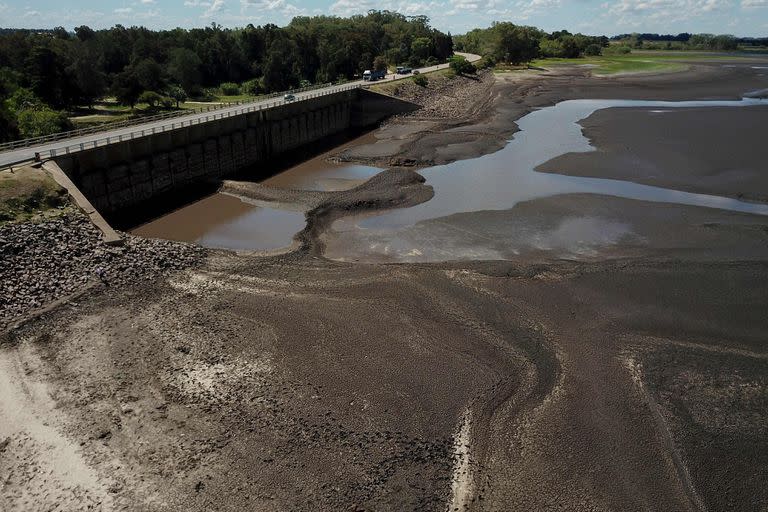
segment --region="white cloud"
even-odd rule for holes
[[[257,9],[259,11],[278,13],[286,17],[291,17],[299,15],[303,15],[307,13],[306,9],[297,6],[285,0],[261,0],[257,1],[251,0],[241,0],[241,3],[243,11],[247,10],[252,7]],[[333,13],[333,6],[331,6],[331,10]]]
[[[742,0],[741,5],[744,8],[761,8],[768,7],[768,0]]]
[[[24,18],[35,17],[40,17],[41,15],[42,14],[38,11],[34,10],[27,10],[23,15]]]
[[[210,4],[207,9],[202,15],[202,17],[210,17],[214,14],[220,11],[224,6],[226,0],[214,0]]]
[[[651,26],[678,26],[683,22],[689,22],[694,19],[713,16],[718,12],[722,12],[734,6],[730,0],[619,0],[614,2],[606,2],[602,6],[606,13],[603,17],[611,17],[615,25],[622,26],[644,27]]]
[[[129,14],[134,10],[130,7],[127,7],[123,8],[118,8],[114,9],[114,13],[122,15]]]
[[[155,0],[139,0],[141,4],[154,4],[155,2]]]

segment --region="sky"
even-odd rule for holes
[[[188,28],[208,25],[214,22],[227,27],[272,23],[283,26],[295,16],[320,14],[344,16],[364,13],[371,9],[392,10],[408,15],[427,15],[433,27],[456,34],[478,27],[487,27],[494,21],[510,21],[518,24],[533,25],[548,31],[566,29],[572,32],[612,35],[631,32],[648,32],[669,33],[692,32],[725,33],[740,36],[768,36],[768,0],[404,0],[77,0],[0,0],[0,28],[49,28],[60,26],[70,29],[84,24],[94,28],[106,28],[120,23],[126,26],[140,25],[155,29],[182,27]]]

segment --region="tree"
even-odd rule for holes
[[[16,113],[26,109],[34,109],[43,106],[43,101],[27,88],[17,88],[4,103],[12,112]]]
[[[386,72],[388,69],[388,67],[386,59],[382,56],[378,56],[374,59],[373,64],[373,69],[376,71],[382,71]]]
[[[142,88],[148,91],[161,90],[163,87],[162,76],[162,71],[157,62],[154,59],[148,58],[140,61],[133,66],[135,76]]]
[[[239,85],[235,83],[230,82],[227,82],[220,84],[219,89],[222,95],[229,96],[233,96],[241,94],[241,89]]]
[[[91,40],[95,38],[96,34],[91,28],[85,25],[81,25],[83,26],[75,27],[74,31],[76,36],[80,41],[85,42]]]
[[[432,43],[430,39],[426,37],[420,37],[413,40],[411,44],[411,63],[416,66],[421,65],[430,55]]]
[[[299,79],[293,65],[295,61],[295,49],[287,39],[281,38],[273,42],[269,50],[265,61],[264,70],[264,86],[269,91],[277,91],[286,90],[299,84]]]
[[[180,103],[187,100],[187,94],[183,88],[178,86],[170,86],[167,91],[167,95],[176,102],[176,108],[180,108]]]
[[[168,67],[168,74],[186,91],[191,92],[199,90],[201,77],[200,69],[201,65],[201,61],[196,53],[186,48],[177,48],[171,51]]]
[[[71,129],[71,124],[65,113],[60,111],[56,111],[47,107],[40,107],[21,110],[17,115],[17,122],[19,131],[22,138],[29,138],[36,137],[58,133]]]
[[[50,48],[43,46],[36,46],[32,50],[27,61],[26,71],[32,91],[46,103],[55,107],[61,107],[67,103],[63,87],[67,82],[62,61],[60,57]]]
[[[544,33],[533,27],[517,26],[511,23],[506,22],[493,24],[492,30],[495,34],[494,48],[493,55],[498,60],[514,64],[518,64],[531,61],[538,56],[539,46],[539,41]]]
[[[119,102],[132,108],[136,105],[139,97],[143,91],[143,89],[133,68],[130,67],[125,70],[116,76],[112,88],[113,93]]]
[[[558,58],[563,56],[563,49],[562,45],[560,41],[556,39],[543,38],[540,42],[540,47],[539,49],[541,57],[548,58]]]
[[[584,53],[588,56],[597,56],[601,55],[602,51],[602,47],[600,45],[596,44],[589,44],[585,49]]]
[[[97,99],[104,95],[106,88],[106,82],[104,73],[99,69],[96,61],[85,54],[81,54],[75,58],[74,62],[66,70],[69,78],[72,82],[74,87],[77,101],[90,107]]]

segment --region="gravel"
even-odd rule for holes
[[[0,227],[0,328],[5,328],[12,322],[51,302],[81,290],[90,284],[105,286],[116,286],[152,278],[172,271],[190,267],[202,259],[206,251],[197,246],[175,242],[124,235],[124,246],[109,246],[102,242],[100,233],[80,211],[67,211],[58,217],[37,222],[10,223]]]
[[[405,81],[394,90],[394,96],[421,105],[421,109],[398,117],[403,118],[424,118],[450,120],[464,119],[476,109],[478,99],[489,95],[494,82],[494,73],[488,70],[479,71],[476,76],[465,76],[459,75],[452,77],[441,75],[426,75],[429,81],[427,87],[422,87],[409,80]]]

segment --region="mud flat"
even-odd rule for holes
[[[296,236],[296,250],[263,258],[210,250],[206,261],[138,283],[123,282],[68,302],[2,335],[0,370],[19,386],[0,394],[0,411],[7,415],[8,403],[22,403],[38,417],[29,421],[17,414],[0,429],[0,466],[14,477],[0,482],[0,508],[6,510],[55,509],[57,498],[79,484],[83,508],[98,503],[102,510],[445,510],[449,504],[462,510],[761,510],[767,506],[768,353],[765,335],[768,330],[768,228],[764,215],[595,194],[573,193],[531,199],[500,210],[458,213],[448,217],[453,234],[462,228],[498,240],[522,239],[526,229],[548,243],[522,250],[517,258],[425,263],[356,263],[326,259],[324,236],[345,218],[430,203],[441,191],[412,171],[428,162],[475,157],[504,146],[524,113],[568,99],[599,98],[683,100],[706,99],[737,100],[744,91],[758,89],[764,78],[737,60],[735,69],[711,62],[678,74],[596,80],[581,69],[499,78],[464,120],[404,118],[376,135],[378,142],[397,131],[405,143],[376,160],[406,162],[346,191],[294,190],[244,183],[225,183],[226,193],[305,210],[307,226]],[[61,453],[84,471],[77,481],[62,476]],[[723,181],[712,181],[709,193],[735,200]],[[696,169],[679,178],[681,190],[696,190]],[[586,242],[587,253],[573,255],[574,231]],[[422,234],[445,240],[435,223]],[[33,466],[51,472],[39,480]],[[449,133],[441,146],[439,129]]]
[[[754,201],[768,202],[768,175],[765,171],[768,160],[768,152],[762,128],[768,115],[768,105],[745,109],[691,109],[649,108],[644,109],[616,108],[599,110],[581,123],[585,135],[597,149],[595,153],[566,154],[538,167],[538,171],[564,174],[618,179],[694,192],[724,195]]]

